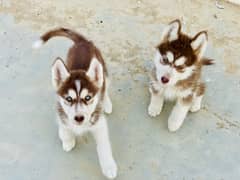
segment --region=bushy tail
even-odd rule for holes
[[[37,49],[38,48],[39,48],[46,42],[53,37],[59,36],[66,37],[70,39],[75,43],[83,41],[87,41],[84,37],[76,32],[69,29],[63,28],[59,28],[49,31],[41,36],[40,39],[33,44],[33,48]]]
[[[210,65],[214,64],[214,60],[212,59],[206,58],[202,58],[201,61],[202,65]]]

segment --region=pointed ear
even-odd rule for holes
[[[62,59],[58,57],[55,61],[52,67],[52,83],[55,89],[57,89],[61,83],[65,81],[70,75],[70,74]]]
[[[102,65],[96,58],[95,56],[94,58],[92,58],[89,68],[86,74],[87,74],[87,75],[90,79],[92,81],[99,87],[101,87],[103,83],[103,69]]]
[[[175,20],[169,23],[168,25],[163,31],[161,40],[163,41],[161,42],[172,41],[178,39],[178,37],[181,31],[181,24],[180,20],[176,19],[178,20]]]
[[[207,33],[206,31],[202,31],[198,33],[194,36],[194,37],[191,42],[191,46],[195,53],[198,57],[198,59],[202,57],[206,49],[207,45],[208,38]]]

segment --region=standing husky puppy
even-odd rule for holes
[[[175,20],[166,27],[163,33],[161,42],[159,46],[157,46],[156,53],[154,60],[154,65],[155,65],[150,84],[151,101],[148,110],[149,115],[155,117],[153,116],[159,115],[163,107],[164,99],[176,100],[176,103],[168,120],[168,127],[170,131],[177,131],[181,126],[189,110],[192,112],[196,112],[200,109],[205,87],[204,83],[200,79],[202,65],[211,65],[213,61],[202,57],[207,45],[207,32],[203,31],[198,33],[192,38],[181,32],[181,24],[179,20]]]
[[[34,49],[39,47],[53,37],[58,36],[63,36],[72,40],[75,44],[69,49],[66,65],[60,57],[56,59],[52,67],[52,82],[57,94],[57,118],[59,126],[59,136],[62,142],[63,149],[66,151],[70,151],[75,145],[77,135],[81,135],[86,132],[91,132],[96,140],[98,155],[103,174],[107,177],[111,179],[115,178],[117,175],[117,167],[112,155],[111,145],[109,139],[107,123],[105,118],[103,112],[110,113],[112,112],[112,104],[107,91],[107,72],[105,64],[100,52],[94,45],[93,43],[87,40],[82,36],[75,32],[64,28],[61,28],[47,32],[43,35],[40,40],[33,45]]]

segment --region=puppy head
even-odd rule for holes
[[[88,126],[92,124],[91,119],[93,113],[96,109],[96,107],[100,99],[101,94],[101,90],[103,87],[103,69],[101,63],[95,58],[92,59],[88,70],[86,71],[79,70],[70,72],[59,57],[57,59],[53,65],[52,70],[52,82],[54,87],[57,92],[58,100],[63,110],[67,117],[67,123],[74,125]]]
[[[193,73],[196,68],[196,65],[200,60],[206,48],[207,44],[207,32],[203,31],[196,34],[193,38],[186,35],[181,32],[181,24],[179,20],[175,20],[168,25],[164,30],[162,35],[161,42],[157,47],[156,56],[155,54],[154,62],[156,69],[157,75],[157,79],[165,85],[174,85],[177,81],[186,79]]]

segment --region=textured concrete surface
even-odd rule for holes
[[[153,1],[135,0],[100,0],[67,0],[50,1],[27,0],[0,0],[0,92],[1,96],[0,113],[0,180],[78,180],[95,180],[106,179],[102,176],[99,166],[94,142],[90,135],[80,138],[77,147],[70,153],[63,152],[57,133],[54,108],[55,103],[50,78],[50,68],[55,57],[60,56],[65,58],[67,49],[72,42],[62,38],[52,40],[39,51],[31,51],[31,44],[41,33],[58,26],[63,26],[75,29],[94,41],[101,50],[109,69],[112,81],[111,94],[114,110],[112,114],[108,116],[113,151],[119,167],[119,180],[133,180],[137,179],[162,180],[196,179],[201,180],[240,179],[240,157],[239,153],[240,145],[240,63],[239,59],[240,39],[240,7],[221,2],[225,9],[220,9],[215,6],[215,1],[189,0],[184,1],[178,0],[157,0]],[[205,68],[203,78],[207,83],[208,87],[201,112],[189,114],[182,128],[176,133],[169,133],[167,129],[167,119],[173,104],[166,104],[161,115],[155,118],[150,118],[147,114],[147,108],[149,101],[149,94],[147,89],[148,79],[148,73],[152,66],[153,48],[159,41],[164,24],[179,17],[185,24],[185,31],[192,34],[200,30],[208,29],[210,41],[206,55],[216,59],[216,65]]]

